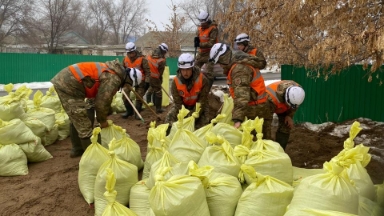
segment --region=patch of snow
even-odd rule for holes
[[[32,89],[39,89],[50,88],[53,84],[50,82],[32,82],[30,83],[20,83],[14,84],[13,89],[14,90],[15,90],[24,85],[29,88]],[[5,85],[4,84],[0,84],[0,91],[5,91],[4,88]]]
[[[302,125],[308,129],[315,132],[319,132],[321,131],[326,127],[333,124],[332,122],[327,122],[320,124],[314,124],[307,122],[306,122]]]
[[[372,154],[371,157],[372,155],[371,160],[375,160],[378,161],[383,164],[384,163],[384,159],[383,161],[382,157],[377,156]]]

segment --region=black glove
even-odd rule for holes
[[[194,47],[199,47],[200,45],[200,41],[199,37],[195,37],[194,40]]]
[[[149,82],[145,82],[145,91],[147,91],[149,89],[150,85],[150,83]]]

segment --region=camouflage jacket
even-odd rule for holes
[[[210,33],[209,35],[209,39],[210,38],[208,42],[200,42],[199,47],[202,48],[209,48],[213,47],[214,44],[217,43],[218,34],[218,30],[217,25],[214,20],[207,28],[211,27],[212,26],[216,26],[216,28],[213,28]],[[196,31],[196,36],[199,37],[199,30]]]
[[[266,67],[267,63],[265,58],[262,52],[259,48],[257,48],[256,57],[258,57],[260,62],[258,69],[262,70],[263,69]],[[247,45],[249,46],[245,47],[244,52],[247,53],[257,47],[255,47],[251,45]]]
[[[280,84],[278,86],[276,91],[276,95],[279,101],[286,102],[285,97],[285,93],[287,88],[291,86],[297,86],[301,87],[299,84],[291,80],[282,80]],[[286,111],[286,112],[281,115],[284,115],[289,116],[293,118],[294,115],[297,109],[293,109],[291,108]],[[276,109],[276,107],[274,103],[273,102],[272,98],[268,95],[268,99],[272,105],[274,112]]]
[[[143,57],[141,68],[143,69],[145,76],[145,82],[149,82],[150,80],[150,69],[148,63],[148,61],[142,53],[136,50],[135,53],[136,51],[136,56],[134,58],[130,58],[128,57],[131,62],[134,62],[137,58],[142,57]],[[124,57],[123,63],[124,67],[126,67],[125,64],[125,59]]]
[[[230,64],[224,67],[224,73],[227,74],[232,66],[236,64],[231,73],[232,85],[234,92],[234,107],[232,115],[232,119],[241,121],[244,119],[246,111],[248,106],[248,102],[257,100],[257,92],[250,88],[250,85],[253,78],[253,72],[252,68],[258,68],[262,62],[257,56],[252,56],[245,53],[241,51],[233,51],[231,59]]]
[[[158,66],[158,70],[160,74],[160,79],[162,79],[162,78],[166,64],[165,56],[162,53],[159,47],[157,47],[157,48],[153,50],[151,57],[157,59],[163,58],[164,60],[164,61],[159,63]]]
[[[202,112],[208,114],[209,112],[208,96],[210,91],[208,79],[204,76],[202,76],[203,78],[202,88],[198,95],[198,100],[196,101],[201,104],[201,108],[200,115]],[[193,71],[192,75],[190,79],[186,80],[182,77],[180,70],[177,71],[177,76],[181,81],[182,83],[187,85],[187,89],[189,90],[193,87],[194,83],[194,82],[200,74],[199,68],[197,67],[193,67]],[[176,86],[174,79],[171,84],[171,93],[174,100],[174,105],[176,109],[176,110],[180,110],[182,108],[183,102],[183,98],[180,96]]]

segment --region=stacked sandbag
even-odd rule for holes
[[[229,94],[224,94],[224,101],[222,106],[221,113],[224,117],[219,120],[219,122],[225,123],[231,125],[233,125],[232,116],[232,111],[234,107],[233,98],[228,95]]]
[[[119,113],[125,112],[126,110],[125,106],[123,101],[122,94],[121,92],[117,92],[114,96],[111,104],[111,107],[114,114]]]
[[[4,145],[0,143],[0,176],[10,176],[27,175],[28,173],[27,158],[25,154],[19,145],[13,143]]]
[[[198,104],[197,102],[195,110],[190,117],[185,118],[189,113],[190,111],[184,107],[184,104],[182,107],[179,111],[178,116],[178,121],[174,122],[172,125],[170,132],[168,136],[169,139],[172,140],[178,129],[181,128],[185,129],[191,132],[194,132],[195,130],[195,119],[199,117],[200,107],[201,106],[199,102]],[[179,117],[180,115],[180,119]]]
[[[70,122],[69,117],[63,108],[64,107],[61,107],[60,112],[56,113],[55,116],[56,122],[55,122],[58,128],[58,140],[63,140],[67,138],[70,134]]]
[[[198,129],[193,132],[196,136],[197,137],[204,142],[207,147],[209,143],[208,142],[205,138],[205,135],[209,132],[211,131],[215,124],[216,125],[219,121],[219,120],[225,117],[226,116],[222,114],[218,114],[215,118],[211,120],[210,124],[208,124]]]
[[[293,175],[293,181],[292,186],[295,187],[305,178],[311,176],[318,174],[320,174],[325,173],[324,169],[311,169],[301,168],[293,166],[292,165]]]
[[[12,93],[13,85],[14,84],[9,84],[4,86],[4,88],[8,93],[8,95],[1,97],[0,98],[0,118],[4,121],[9,121],[13,119],[20,118],[25,114],[25,110],[23,108],[22,103],[22,99],[24,96],[24,94],[17,94],[13,92]]]
[[[24,123],[24,122],[19,119],[15,119],[8,121],[4,121],[0,119],[0,140],[2,144],[20,144],[27,143],[31,141],[34,141],[36,136]]]
[[[41,141],[40,137],[36,136],[35,135],[35,140],[23,144],[19,144],[20,148],[22,149],[25,154],[27,158],[28,162],[41,162],[52,158],[52,156],[44,147],[41,142]]]
[[[131,210],[135,212],[138,216],[146,216],[150,209],[149,198],[150,190],[146,185],[146,183],[147,179],[143,179],[138,182],[133,186],[131,187],[129,205]]]
[[[46,95],[45,95],[41,98],[41,102],[40,106],[43,107],[51,109],[55,111],[55,113],[57,113],[61,111],[61,102],[57,95],[53,86],[51,86],[46,93]]]
[[[125,136],[130,136],[126,133],[122,133],[123,128],[119,126],[114,124],[112,120],[107,120],[107,122],[109,126],[101,129],[101,145],[108,149],[109,148],[108,145],[111,141],[113,139],[118,140]]]
[[[233,123],[232,125],[225,123],[220,122],[215,125],[214,126],[211,130],[214,134],[222,136],[226,140],[229,142],[232,147],[233,148],[234,148],[242,143],[242,132],[233,126]]]

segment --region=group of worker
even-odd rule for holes
[[[227,45],[223,43],[218,43],[218,32],[217,25],[210,18],[209,14],[203,11],[197,16],[200,23],[194,41],[194,45],[198,50],[196,60],[192,54],[184,53],[178,57],[178,68],[176,75],[171,83],[171,92],[173,103],[164,122],[169,123],[171,128],[172,123],[177,121],[177,115],[182,106],[194,112],[197,103],[201,103],[201,109],[196,124],[196,129],[209,123],[209,103],[208,96],[214,81],[213,68],[214,64],[219,64],[227,76],[227,82],[234,105],[232,116],[234,127],[239,128],[244,119],[264,118],[263,133],[265,139],[271,139],[271,127],[274,113],[278,114],[279,124],[275,139],[285,150],[289,137],[289,133],[293,125],[293,116],[299,105],[303,102],[305,95],[303,88],[294,81],[286,80],[279,81],[266,86],[260,70],[266,68],[266,61],[262,52],[251,45],[249,36],[244,33],[239,34],[234,41],[238,50],[233,50]],[[71,157],[79,157],[90,144],[95,115],[101,128],[108,127],[107,118],[112,100],[117,91],[122,89],[126,96],[132,91],[137,95],[134,106],[128,97],[122,97],[127,111],[121,117],[126,118],[135,115],[135,119],[141,119],[138,115],[142,109],[144,95],[147,95],[147,102],[153,101],[157,113],[162,113],[162,80],[164,69],[166,65],[165,56],[168,51],[168,47],[164,42],[155,48],[151,55],[145,56],[138,51],[134,43],[130,42],[126,44],[126,55],[122,64],[118,60],[108,61],[106,63],[92,62],[77,63],[61,70],[51,81],[71,122],[70,127],[70,135],[72,143]],[[200,71],[204,64],[207,69],[204,73]],[[85,98],[93,99],[87,103]]]

